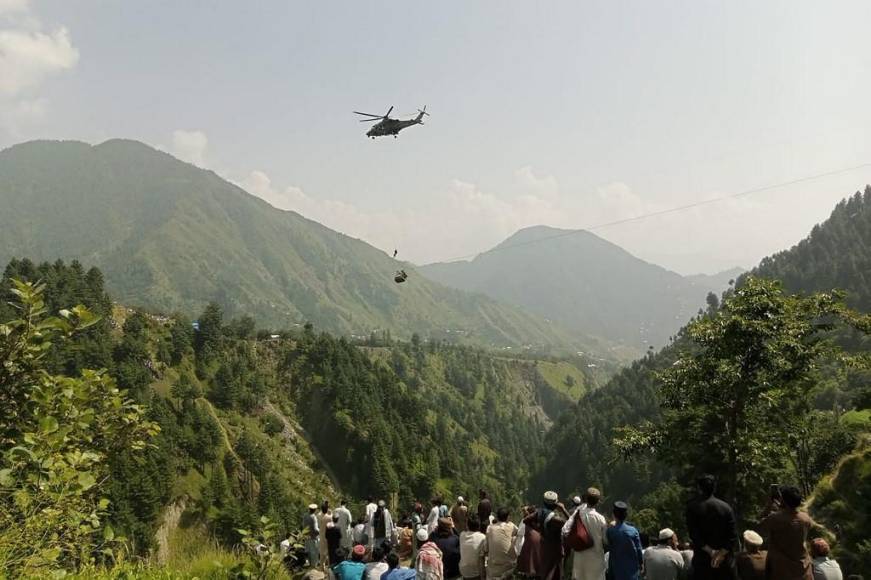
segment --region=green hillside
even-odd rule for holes
[[[603,337],[631,348],[639,355],[650,346],[662,347],[672,334],[703,306],[708,292],[719,293],[727,287],[727,280],[733,275],[685,277],[637,258],[615,245],[587,231],[574,231],[538,226],[521,230],[491,250],[481,254],[471,261],[433,264],[421,267],[420,272],[434,280],[459,289],[478,292],[503,301],[521,306],[543,317],[559,321],[570,328]]]
[[[145,450],[109,453],[104,479],[109,503],[104,519],[129,540],[133,553],[179,564],[202,555],[193,544],[230,549],[241,540],[237,529],[254,527],[262,514],[285,530],[296,530],[307,503],[349,497],[356,514],[361,508],[359,501],[369,495],[398,500],[397,508],[405,512],[414,500],[440,494],[473,496],[480,487],[488,488],[498,504],[519,505],[543,454],[542,442],[548,428],[598,376],[563,360],[508,357],[479,348],[424,340],[415,334],[409,342],[395,341],[385,334],[356,341],[317,332],[309,325],[280,337],[255,329],[248,318],[226,319],[214,303],[203,310],[197,331],[183,315],[166,316],[113,304],[97,268],[85,269],[77,262],[35,264],[26,259],[11,261],[0,280],[0,325],[18,317],[17,296],[11,292],[12,279],[45,282],[42,295],[48,313],[57,313],[67,304],[81,304],[102,318],[86,330],[56,344],[39,358],[48,371],[76,378],[90,368],[103,368],[132,399],[147,409],[145,417],[160,427]],[[16,437],[16,416],[3,409],[0,428],[11,437],[0,441],[0,459]],[[17,330],[0,337],[0,348],[16,338]],[[0,505],[13,498],[0,488]]]
[[[612,443],[616,427],[637,426],[660,417],[655,374],[672,366],[679,353],[692,348],[681,330],[676,341],[655,354],[650,353],[615,375],[605,386],[582,397],[575,412],[564,414],[547,436],[545,446],[549,451],[545,466],[535,477],[534,489],[553,487],[565,492],[593,483],[602,484],[610,498],[625,497],[638,501],[649,492],[668,482],[674,475],[670,470],[644,457],[637,457],[631,461],[621,461]],[[757,276],[783,279],[787,291],[803,293],[841,288],[846,291],[848,304],[865,312],[871,311],[871,287],[868,276],[871,269],[871,186],[838,204],[826,222],[815,227],[810,236],[792,248],[764,260],[751,273]],[[871,372],[855,369],[843,374],[821,372],[821,376],[810,395],[815,406],[828,412],[871,408]],[[836,339],[851,352],[868,352],[871,348],[871,338],[856,334],[839,334]],[[847,414],[849,425],[862,425],[863,412]]]
[[[376,248],[322,226],[295,213],[278,210],[217,176],[135,141],[113,140],[94,146],[79,142],[30,142],[0,151],[0,263],[24,255],[36,260],[74,259],[101,268],[114,298],[126,304],[169,312],[199,313],[210,300],[220,304],[229,315],[253,315],[262,327],[285,328],[308,321],[334,333],[367,335],[375,329],[390,329],[397,336],[461,337],[465,341],[501,345],[532,345],[541,350],[555,346],[605,348],[580,332],[570,332],[512,306],[435,284],[418,275],[408,264],[398,264]],[[411,272],[408,284],[395,285],[391,275],[400,266]]]

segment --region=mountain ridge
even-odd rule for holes
[[[419,268],[421,273],[449,286],[469,291],[481,292],[493,298],[521,306],[547,319],[559,320],[571,329],[585,328],[590,333],[633,347],[638,352],[651,346],[660,346],[704,304],[707,292],[726,289],[717,276],[692,279],[635,256],[619,246],[588,231],[563,229],[540,225],[520,229],[500,243],[469,261],[429,264]]]
[[[416,275],[411,265],[394,261],[380,250],[291,211],[280,210],[212,172],[180,161],[135,139],[111,139],[95,146],[79,141],[31,141],[0,151],[0,201],[6,209],[0,217],[0,261],[23,256],[36,260],[78,259],[105,272],[109,290],[123,303],[161,310],[198,313],[209,300],[220,303],[230,315],[252,314],[264,325],[279,328],[310,321],[329,331],[344,334],[364,334],[384,328],[403,336],[416,332],[444,339],[448,330],[471,341],[497,345],[535,345],[544,349],[559,346],[597,345],[606,350],[601,341],[542,320],[514,306],[451,289]],[[405,266],[412,278],[400,287],[392,281],[393,271]]]

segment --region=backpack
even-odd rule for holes
[[[574,524],[571,530],[565,540],[566,545],[573,550],[577,552],[589,549],[594,546],[594,542],[581,516],[580,509],[574,513]]]

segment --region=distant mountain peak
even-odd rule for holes
[[[473,261],[422,266],[421,272],[435,280],[460,289],[484,293],[494,298],[522,306],[548,319],[558,320],[572,328],[620,342],[637,349],[663,345],[674,332],[703,306],[708,292],[725,290],[727,283],[707,280],[693,281],[671,271],[638,258],[617,245],[586,230],[575,230],[539,225],[521,229],[490,250],[479,254]]]

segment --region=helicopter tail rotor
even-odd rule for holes
[[[430,114],[426,112],[426,105],[424,105],[423,109],[418,109],[418,113],[419,113],[416,119],[417,123],[422,124],[424,124],[422,120],[424,116],[430,116]]]

